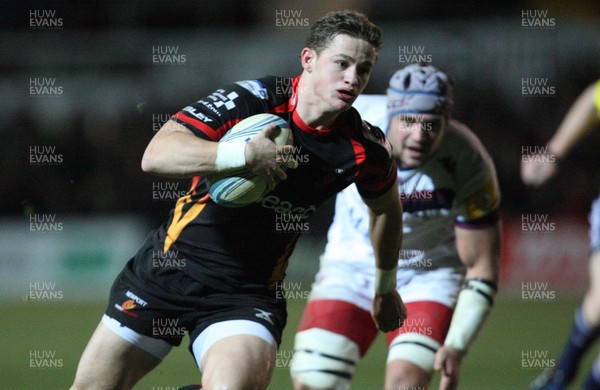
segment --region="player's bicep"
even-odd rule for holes
[[[153,137],[146,148],[141,163],[142,171],[170,177],[182,178],[191,177],[214,169],[214,162],[216,158],[216,143],[199,137],[186,127],[172,120],[168,120]]]
[[[456,248],[460,259],[468,268],[469,277],[477,277],[489,280],[497,280],[501,254],[501,225],[500,221],[496,221],[493,225],[477,228],[466,228],[455,225],[455,234]]]
[[[361,197],[363,201],[368,207],[371,213],[375,215],[388,214],[393,214],[401,216],[402,214],[402,207],[398,191],[397,192],[398,184],[397,178],[395,179],[394,184],[387,189],[383,194],[377,197]]]
[[[194,136],[194,133],[189,129],[176,121],[172,119],[167,120],[163,125],[156,134],[154,138],[160,139],[162,137],[168,136],[174,133],[181,133],[188,134]]]

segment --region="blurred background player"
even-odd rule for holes
[[[230,84],[180,111],[159,130],[146,148],[142,161],[144,171],[168,177],[193,178],[192,189],[177,201],[168,221],[150,233],[145,242],[114,282],[106,312],[79,361],[73,389],[128,389],[163,360],[172,347],[180,344],[185,333],[189,333],[191,350],[201,371],[203,389],[265,389],[270,380],[287,315],[285,300],[278,298],[277,287],[281,285],[289,258],[302,231],[278,231],[275,224],[279,215],[295,215],[305,220],[328,198],[355,182],[370,210],[375,261],[381,276],[376,283],[377,297],[374,301],[373,318],[384,332],[397,329],[405,317],[405,309],[396,290],[395,268],[401,241],[401,204],[396,189],[396,170],[389,147],[382,132],[363,123],[352,104],[367,84],[381,44],[381,31],[362,14],[350,10],[328,14],[313,25],[301,54],[302,74],[292,79],[272,76]],[[198,176],[216,172],[230,172],[241,167],[266,178],[272,190],[262,201],[238,208],[224,207],[211,202],[204,182]],[[233,125],[250,116],[263,112],[276,113],[289,122],[295,146],[308,156],[304,164],[286,173],[282,169],[282,148],[277,148],[272,139],[278,130],[272,124],[245,143],[217,143]],[[153,260],[157,254],[162,257],[187,260],[182,267],[155,267]],[[284,91],[277,90],[280,84],[292,86]],[[160,329],[169,322],[177,329]]]
[[[394,73],[390,81],[387,95],[362,95],[354,104],[364,119],[384,129],[392,146],[401,184],[398,188],[403,204],[403,248],[400,252],[397,287],[407,307],[407,319],[399,330],[387,333],[389,347],[384,389],[427,388],[434,368],[442,372],[441,388],[456,388],[461,360],[489,312],[496,294],[500,255],[501,230],[498,215],[500,196],[493,162],[475,135],[463,124],[450,118],[453,97],[452,84],[446,74],[431,66],[410,65]],[[373,253],[369,245],[368,210],[362,205],[355,187],[351,186],[337,195],[334,219],[328,233],[328,240],[310,297],[297,332],[291,372],[296,389],[349,389],[357,361],[366,353],[376,335],[376,328],[369,314],[374,280]]]
[[[589,262],[590,284],[581,304],[575,313],[574,324],[565,347],[554,369],[547,370],[532,383],[530,389],[542,389],[553,390],[564,389],[575,377],[581,359],[586,351],[596,340],[600,332],[600,196],[593,203],[589,218],[590,224],[591,253]],[[555,163],[540,162],[544,159],[523,159],[521,167],[521,178],[528,185],[536,187],[546,182],[558,172],[559,166],[558,162],[565,159],[574,147],[596,128],[600,123],[600,80],[586,88],[569,110],[556,132],[548,142],[546,152],[555,158]],[[585,381],[584,389],[600,389],[600,356],[595,362]]]

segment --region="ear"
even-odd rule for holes
[[[301,64],[305,71],[310,72],[313,70],[315,60],[316,61],[317,56],[315,51],[307,47],[305,47],[301,52]]]

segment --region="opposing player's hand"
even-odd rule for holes
[[[279,128],[274,124],[270,124],[257,134],[250,139],[247,144],[245,153],[247,169],[251,172],[264,178],[271,190],[275,188],[275,186],[279,180],[285,180],[287,175],[279,162],[282,158],[277,155],[282,153],[280,149],[272,140],[279,134]]]
[[[406,318],[407,314],[406,308],[399,294],[395,289],[390,292],[382,295],[376,294],[373,300],[372,315],[374,321],[378,329],[384,332],[392,331],[400,327]]]
[[[522,160],[521,165],[521,177],[524,183],[530,186],[536,187],[544,183],[558,172],[558,162],[546,162],[542,155],[531,155],[526,159]]]
[[[460,371],[460,366],[463,356],[462,352],[448,345],[444,345],[439,348],[436,354],[434,364],[434,369],[441,372],[441,377],[439,389],[442,390],[453,390],[458,387],[458,383]]]

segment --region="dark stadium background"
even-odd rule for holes
[[[122,244],[129,256],[149,229],[163,222],[173,203],[152,198],[156,186],[184,192],[189,182],[160,179],[143,173],[139,166],[144,148],[163,119],[226,83],[268,75],[294,76],[300,73],[299,56],[308,27],[286,28],[277,23],[278,12],[289,11],[311,23],[330,10],[353,8],[365,12],[384,30],[384,46],[365,93],[383,93],[389,76],[400,66],[399,51],[423,50],[436,66],[452,75],[456,81],[454,117],[466,123],[481,139],[495,161],[503,197],[503,214],[506,221],[505,279],[499,304],[465,365],[463,388],[522,388],[542,370],[538,367],[528,367],[520,358],[538,352],[538,365],[546,364],[561,348],[578,297],[586,284],[587,214],[591,200],[598,194],[599,131],[574,150],[555,179],[536,190],[526,188],[519,179],[519,163],[525,147],[544,146],[579,93],[600,76],[600,7],[593,1],[531,1],[497,2],[397,1],[132,1],[35,1],[3,2],[0,6],[0,100],[2,104],[0,184],[0,242],[5,252],[0,258],[0,336],[6,347],[0,366],[0,388],[66,388],[73,376],[78,357],[98,320],[113,273],[128,259],[124,255],[116,262],[102,250],[112,244],[107,237],[128,236]],[[310,222],[310,232],[303,238],[289,270],[289,278],[308,292],[334,204],[329,201]],[[185,348],[181,348],[136,388],[176,388],[194,380],[196,373]],[[286,366],[296,322],[304,301],[290,302],[290,320],[272,389],[289,389]],[[356,389],[380,389],[383,352],[381,340],[357,375]],[[557,228],[545,235],[526,235],[518,226],[523,215],[546,216]],[[62,297],[34,303],[21,299],[42,282],[58,282]],[[33,369],[29,361],[32,351],[54,351],[64,363],[60,369]],[[522,298],[523,283],[547,282],[546,291],[556,292],[556,299],[533,301]],[[542,79],[555,89],[551,96],[524,96],[521,87],[524,79]],[[173,47],[186,58],[175,64],[153,63],[153,48]],[[30,83],[46,78],[62,89],[58,96],[32,96]],[[65,231],[43,232],[29,227],[34,215],[52,217]],[[57,28],[31,28],[33,10],[55,11],[44,18],[62,21]],[[32,154],[40,154],[36,146],[51,148],[47,155],[62,156],[58,164],[31,164]],[[552,26],[524,28],[522,18],[537,9],[537,21],[553,20]],[[550,273],[542,260],[558,247],[567,254],[549,264],[559,264]],[[44,274],[51,257],[60,260],[58,273]],[[526,254],[547,246],[548,250],[534,259]],[[63,259],[52,254],[67,247],[69,252]],[[88,280],[96,272],[103,273],[104,279]],[[498,372],[511,372],[509,379]]]

